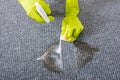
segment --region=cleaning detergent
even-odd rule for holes
[[[61,44],[61,40],[60,38],[58,49],[57,47],[56,52],[61,54],[61,49],[62,51]]]
[[[62,51],[61,44],[61,40],[60,38],[59,44],[55,44],[50,46],[43,54],[40,58],[36,59],[38,60],[42,60],[47,68],[51,70],[52,71],[59,72],[63,70],[63,66],[62,57],[62,53],[61,49]]]

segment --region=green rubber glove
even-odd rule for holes
[[[77,16],[67,16],[63,19],[62,24],[62,26],[61,39],[68,42],[72,42],[76,40],[79,35],[83,30],[84,28]]]
[[[61,31],[62,29],[61,35],[61,39],[68,42],[72,42],[76,40],[79,35],[83,30],[84,28],[77,16],[79,12],[78,0],[66,0],[66,13],[65,17],[62,22],[62,26]]]
[[[35,6],[35,2],[37,2],[42,6],[45,11],[48,16],[49,14],[48,18],[51,20],[49,21],[53,21],[54,19],[54,17],[50,15],[51,14],[51,10],[50,9],[49,4],[48,4],[43,0],[18,0],[19,2],[22,6],[26,12],[28,16],[32,18],[34,20],[38,22],[45,22],[45,20],[41,17],[37,11]]]

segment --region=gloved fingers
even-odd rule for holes
[[[69,42],[72,42],[76,40],[72,37],[68,39],[66,39],[62,36],[61,40]]]
[[[61,34],[62,36],[65,32],[66,28],[67,27],[63,26],[61,28]]]
[[[64,34],[66,30],[67,24],[64,19],[62,22],[61,33],[61,35],[65,35]]]
[[[36,12],[36,9],[32,9],[34,10],[32,11],[27,15],[30,17],[34,20],[38,22],[45,22],[45,20],[39,15],[40,14]]]
[[[46,23],[46,21],[40,16],[38,20],[37,21],[37,22],[41,22]],[[48,16],[48,17],[50,21],[54,21],[54,17],[52,16]],[[38,16],[39,16],[39,15],[38,14]]]
[[[51,14],[51,10],[49,4],[46,4],[46,7],[43,7],[45,11],[47,14]]]
[[[74,37],[70,37],[68,40],[68,42],[72,42],[76,40]]]
[[[74,29],[72,28],[75,28],[71,25],[69,25],[67,29],[68,29],[68,33],[67,38],[69,38],[73,36],[73,33]]]
[[[37,2],[41,5],[44,10],[45,10],[46,14],[51,14],[51,12],[50,5],[44,1],[39,0],[41,1]]]
[[[64,26],[66,25],[62,26],[61,39],[62,40],[67,41],[67,35],[68,29],[66,29],[68,25]]]
[[[49,16],[47,17],[51,20],[49,21],[54,21],[54,17],[53,16]]]
[[[77,38],[82,31],[83,31],[84,27],[83,28],[82,23],[79,27],[80,28],[76,28],[78,29],[74,30],[73,34],[74,38]]]
[[[76,29],[78,30],[74,30],[73,36],[75,39],[79,36],[80,32],[80,29]]]
[[[62,35],[62,40],[69,42],[73,42],[75,40],[73,36],[72,37],[73,31],[73,29],[68,27],[70,26],[68,25],[67,24],[65,28],[64,26],[64,33]]]
[[[68,30],[68,36],[67,34],[68,42],[72,42],[76,40],[76,38],[74,38],[73,34],[74,36],[74,27],[72,26],[70,26]]]
[[[39,22],[41,22],[45,23],[45,20],[41,17],[39,13],[37,11],[35,6],[30,13],[27,15],[36,21]],[[49,16],[47,17],[51,20],[49,21],[53,21],[54,19],[54,17],[53,16]]]

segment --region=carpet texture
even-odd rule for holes
[[[55,21],[49,24],[43,24],[35,22],[27,16],[25,12],[17,0],[0,0],[0,80],[120,80],[120,0],[79,0],[79,4],[81,9],[80,11],[79,18],[83,24],[85,28],[85,29],[78,38],[76,42],[72,43],[62,42],[63,49],[62,53],[63,57],[63,63],[64,69],[62,72],[58,73],[53,71],[49,69],[44,65],[42,61],[37,61],[36,59],[42,55],[46,51],[48,47],[55,43],[59,42],[60,31],[61,27],[61,22],[64,17],[65,5],[65,0],[51,0],[50,6],[51,5],[52,12],[55,18]]]

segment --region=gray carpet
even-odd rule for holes
[[[35,22],[27,16],[25,12],[21,6],[17,1],[18,0],[0,0],[0,80],[120,80],[120,0],[79,0],[80,7],[81,9],[81,13],[79,14],[79,18],[83,24],[85,28],[85,30],[81,34],[75,43],[72,43],[62,42],[63,48],[63,61],[64,69],[62,72],[58,73],[53,71],[49,69],[44,65],[42,61],[37,61],[36,59],[44,53],[48,47],[55,43],[59,41],[60,30],[61,26],[61,22],[64,16],[64,6],[65,1],[56,2],[59,0],[54,0],[54,2],[51,2],[51,6],[53,13],[55,17],[55,21],[49,24],[43,24]]]

